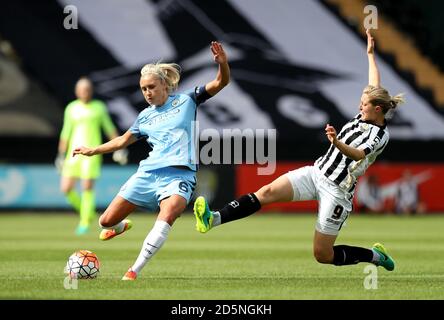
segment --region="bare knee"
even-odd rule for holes
[[[171,226],[173,225],[175,221],[181,214],[185,210],[187,203],[183,197],[176,195],[171,196],[171,197],[164,200],[160,203],[160,210],[159,214],[158,219],[162,220],[166,222]]]
[[[180,217],[180,214],[176,215],[169,214],[171,215],[164,215],[160,217],[161,219],[162,220],[169,224],[171,226],[173,225],[176,219]]]
[[[71,188],[65,187],[66,186],[61,186],[60,190],[61,190],[62,193],[66,195],[67,194],[71,191]]]
[[[76,181],[74,178],[62,177],[60,184],[60,189],[64,194],[68,194],[75,186]]]
[[[102,214],[99,219],[99,222],[100,226],[107,228],[111,227],[115,225],[114,221],[111,219],[109,215],[103,214]]]
[[[60,188],[61,192],[65,194],[65,195],[69,193],[73,188],[74,186],[72,184],[68,183],[61,183]]]
[[[270,185],[272,184],[267,184],[269,185],[266,185],[261,188],[255,193],[261,205],[264,205],[273,202],[274,191],[272,186]]]
[[[255,194],[262,205],[270,204],[276,202],[285,202],[293,200],[294,196],[294,191],[292,186],[288,178],[284,175],[278,178],[271,183],[264,186],[258,190]]]
[[[330,264],[333,262],[334,254],[333,249],[318,248],[314,248],[313,254],[317,262],[324,264]]]
[[[91,179],[87,179],[82,181],[82,189],[85,190],[93,190],[94,188],[94,184],[95,180]]]
[[[158,218],[166,222],[171,226],[172,226],[177,218],[179,218],[183,210],[181,207],[177,207],[174,205],[169,205],[162,207],[162,208],[159,214]]]

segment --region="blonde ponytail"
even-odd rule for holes
[[[388,120],[389,120],[393,117],[397,107],[405,102],[404,94],[402,93],[395,96],[392,96],[390,100],[390,107],[385,114],[385,118]]]
[[[151,64],[146,64],[141,70],[141,77],[148,75],[155,75],[166,83],[168,90],[168,94],[177,89],[180,79],[180,73],[181,69],[179,65],[174,63],[162,63],[158,62]]]
[[[405,101],[404,94],[402,93],[391,97],[391,102],[393,106],[393,108],[395,108],[399,105],[405,103]]]

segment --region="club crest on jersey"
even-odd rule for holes
[[[175,107],[177,107],[179,105],[180,101],[179,99],[174,99],[172,102],[172,106]]]
[[[365,123],[362,123],[361,126],[362,131],[367,131],[369,128],[369,124]]]

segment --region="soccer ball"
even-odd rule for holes
[[[100,267],[100,263],[97,256],[93,252],[86,250],[81,250],[73,253],[69,258],[66,265],[65,272],[69,274],[70,278],[75,279],[92,279],[97,277],[99,272]]]

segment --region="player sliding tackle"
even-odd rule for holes
[[[343,126],[338,135],[333,125],[327,124],[325,128],[325,134],[331,145],[325,154],[316,160],[313,166],[307,166],[288,172],[269,184],[262,187],[257,192],[244,195],[226,205],[218,211],[211,211],[204,197],[197,198],[194,205],[194,211],[197,222],[195,227],[200,233],[205,233],[215,226],[246,217],[260,210],[262,206],[273,203],[293,201],[318,200],[318,214],[314,237],[313,249],[315,258],[319,263],[332,264],[337,266],[355,264],[362,262],[369,262],[382,267],[390,271],[394,270],[395,263],[382,244],[376,242],[371,249],[346,245],[335,245],[335,241],[342,226],[352,210],[352,200],[357,180],[384,150],[389,140],[389,134],[386,120],[391,118],[398,105],[404,101],[402,95],[390,96],[386,90],[380,86],[380,75],[374,58],[374,39],[367,29],[367,51],[369,66],[369,84],[364,88],[361,98],[359,109],[359,114]]]
[[[74,155],[78,154],[90,156],[110,152],[124,148],[140,139],[146,139],[152,148],[148,158],[140,162],[138,170],[125,184],[100,218],[99,223],[103,229],[100,235],[100,240],[108,240],[131,228],[131,221],[125,218],[139,206],[152,211],[160,209],[156,222],[147,236],[137,259],[121,280],[134,280],[145,265],[160,248],[166,240],[174,221],[181,215],[191,198],[196,185],[197,162],[193,159],[195,149],[192,131],[198,105],[215,95],[229,83],[230,71],[226,54],[221,44],[213,41],[210,47],[213,59],[219,67],[215,79],[202,86],[192,88],[182,93],[172,94],[178,85],[180,74],[178,65],[158,63],[145,65],[141,70],[140,87],[145,99],[150,106],[141,112],[131,127],[125,134],[95,148],[79,147],[74,150]]]

